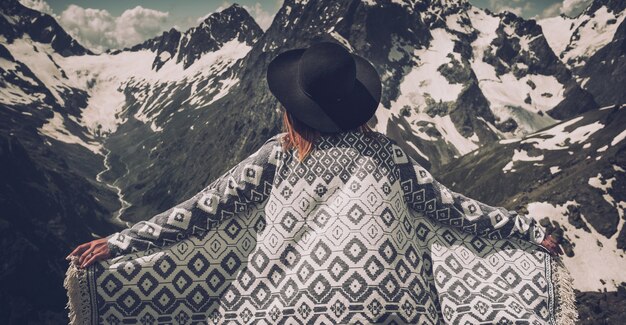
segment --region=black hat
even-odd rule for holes
[[[267,80],[269,89],[290,114],[308,126],[323,132],[336,132],[353,129],[367,122],[374,114],[380,101],[381,93],[381,84],[380,77],[371,63],[362,57],[350,52],[340,44],[329,42],[318,42],[307,48],[293,49],[280,53],[269,63],[267,71]]]

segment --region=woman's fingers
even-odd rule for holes
[[[85,267],[93,263],[94,261],[99,260],[107,259],[110,257],[110,253],[106,238],[100,238],[84,244],[80,245],[71,253],[65,258],[68,259],[73,256],[78,256],[78,260],[73,262],[80,267]]]
[[[561,255],[564,253],[563,252],[559,244],[558,238],[556,237],[551,234],[547,236],[543,243],[543,246],[554,256]]]
[[[100,246],[94,250],[93,253],[94,255],[103,256],[103,258],[106,254],[106,249],[104,247]]]
[[[560,241],[559,239],[555,237],[551,237],[551,243],[555,255],[563,255],[563,253],[562,249],[560,245]]]
[[[83,264],[86,259],[88,258],[95,248],[95,246],[91,245],[87,250],[82,253],[79,259],[79,264]]]
[[[91,255],[81,264],[81,268],[83,268],[87,267],[97,260],[101,257],[102,253],[95,253]]]
[[[563,249],[560,244],[556,244],[556,251],[559,255],[563,255]]]
[[[551,251],[554,256],[563,255],[563,252],[559,244],[554,244],[554,242],[551,246]]]
[[[559,245],[552,236],[549,236],[543,241],[542,246],[546,248],[552,256],[556,256],[563,253],[562,252],[559,246]]]
[[[89,247],[89,243],[85,243],[76,247],[66,258],[67,259],[68,259],[72,256],[75,256],[79,254],[83,251]]]

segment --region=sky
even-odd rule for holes
[[[83,45],[97,52],[101,52],[107,49],[128,47],[159,35],[164,31],[174,28],[183,31],[196,26],[210,14],[221,10],[235,3],[241,4],[252,16],[264,31],[268,28],[275,14],[282,4],[282,0],[137,0],[111,0],[107,1],[95,0],[19,0],[26,6],[50,14],[56,18],[60,25]],[[563,14],[574,16],[581,12],[592,0],[468,0],[475,6],[497,12],[507,10],[528,19],[538,19]]]

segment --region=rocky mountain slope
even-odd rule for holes
[[[9,174],[0,195],[0,208],[11,213],[0,215],[0,229],[13,257],[0,274],[0,301],[11,307],[0,312],[0,318],[16,323],[58,318],[64,296],[60,280],[67,250],[92,236],[104,236],[123,225],[146,219],[196,193],[280,130],[280,107],[265,84],[265,70],[270,60],[283,50],[302,47],[316,40],[337,41],[371,61],[381,76],[384,87],[382,103],[370,125],[401,142],[414,157],[461,192],[501,205],[514,206],[523,202],[529,210],[546,215],[567,229],[573,261],[597,252],[588,245],[595,240],[605,246],[601,255],[623,267],[623,176],[616,167],[624,166],[620,154],[623,142],[610,145],[620,134],[622,109],[598,109],[598,105],[622,104],[618,82],[601,88],[603,78],[623,81],[623,10],[616,1],[597,0],[584,12],[597,24],[622,26],[595,31],[609,42],[595,43],[593,52],[581,48],[588,45],[581,16],[577,29],[581,37],[556,50],[551,27],[507,13],[493,13],[461,0],[403,1],[316,1],[286,0],[265,33],[239,4],[208,16],[201,24],[187,31],[171,30],[135,46],[94,55],[70,38],[51,17],[24,7],[14,0],[0,4],[0,145],[0,164],[18,172]],[[534,185],[529,174],[548,184],[546,170],[533,165],[541,154],[549,161],[561,185],[585,184],[585,191],[553,197],[546,188]],[[20,292],[16,287],[22,269],[52,269],[41,282],[51,286],[40,299],[30,299],[34,292]],[[601,273],[587,283],[577,280],[577,286],[583,291],[618,290],[621,274]],[[588,63],[580,68],[569,60],[584,52]],[[481,177],[463,178],[475,168]],[[583,153],[595,149],[597,154],[588,160]],[[574,217],[564,217],[564,211],[577,210]],[[519,193],[533,192],[523,201]],[[573,149],[559,148],[575,141]],[[550,144],[558,149],[543,153]],[[32,261],[22,257],[28,254],[36,256]],[[586,164],[582,171],[572,167]]]
[[[570,258],[565,259],[566,264],[572,272],[576,288],[590,292],[598,288],[613,290],[626,280],[626,276],[620,266],[626,265],[624,250],[626,246],[626,230],[624,226],[624,210],[626,206],[626,139],[626,106],[611,106],[588,112],[519,139],[505,140],[478,149],[447,165],[440,178],[456,190],[489,203],[516,207],[536,217],[548,217],[556,226],[564,228],[567,242],[565,251]],[[602,264],[608,267],[597,268]]]
[[[626,24],[624,23],[626,2],[618,0],[595,0],[585,10],[575,17],[559,16],[543,19],[538,22],[542,27],[545,37],[553,50],[564,64],[571,70],[581,87],[591,93],[598,104],[602,106],[626,102],[626,91],[617,91],[608,85],[624,84],[624,72],[626,65],[623,58],[626,51],[624,40],[626,36]]]
[[[520,139],[502,141],[481,148],[447,165],[441,179],[455,190],[488,203],[507,206],[541,219],[550,227],[563,228],[565,236],[564,249],[567,256],[564,260],[574,279],[574,287],[580,291],[578,297],[582,318],[592,324],[612,318],[611,325],[620,323],[618,315],[624,315],[626,282],[626,275],[623,271],[626,260],[624,252],[626,248],[626,227],[624,227],[626,203],[626,112],[626,106],[615,105],[588,112]]]
[[[233,6],[209,17],[197,27],[181,34],[184,45],[172,49],[156,46],[153,53],[149,41],[127,50],[94,55],[68,36],[51,17],[24,7],[15,0],[0,5],[0,108],[0,166],[3,172],[0,196],[0,236],[5,247],[2,254],[3,264],[0,274],[0,301],[5,307],[0,312],[0,324],[47,323],[56,324],[66,322],[63,310],[66,300],[62,279],[67,263],[63,258],[75,245],[112,232],[127,224],[120,217],[130,205],[116,180],[119,176],[129,172],[123,159],[140,162],[148,171],[162,153],[153,149],[157,142],[139,155],[133,155],[133,150],[142,150],[150,140],[148,136],[158,133],[157,116],[173,124],[185,124],[190,115],[178,112],[182,100],[191,100],[198,106],[225,95],[233,81],[222,73],[246,52],[262,31],[247,12],[239,6]],[[179,193],[172,193],[170,199],[162,199],[160,191],[151,195],[136,194],[141,199],[151,200],[163,209],[176,203]],[[154,93],[167,96],[174,89],[178,93],[176,103],[149,97]],[[120,136],[121,141],[116,148],[116,137],[108,137],[119,130],[120,134],[126,129],[132,130],[134,138]],[[178,181],[161,188],[169,196],[170,185],[182,186]],[[132,186],[139,191],[146,179],[141,179]],[[186,174],[182,169],[172,173],[172,177]],[[145,173],[137,173],[133,170],[133,177],[145,177]],[[196,189],[208,178],[196,180]],[[172,54],[173,59],[167,61],[163,52]],[[155,43],[166,44],[165,37]],[[196,101],[189,95],[200,94]]]

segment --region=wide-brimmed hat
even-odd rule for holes
[[[378,73],[369,61],[362,57],[350,52],[340,44],[325,41],[316,43],[306,48],[291,49],[279,54],[269,63],[267,71],[267,80],[269,88],[272,93],[290,114],[308,126],[323,132],[336,132],[353,129],[367,122],[374,114],[379,104],[381,96],[381,82]]]

